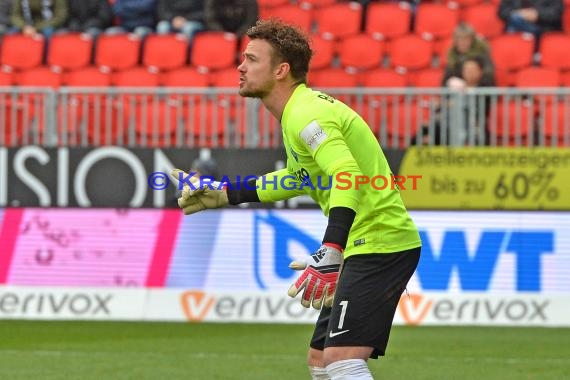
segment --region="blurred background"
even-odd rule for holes
[[[222,179],[258,175],[286,166],[279,123],[258,101],[237,95],[239,55],[248,43],[244,33],[256,20],[275,17],[296,25],[311,35],[314,52],[308,85],[322,89],[357,110],[370,125],[396,174],[422,177],[401,192],[423,239],[422,258],[396,313],[393,341],[386,358],[371,364],[373,372],[385,379],[558,379],[570,377],[570,192],[570,6],[568,1],[459,0],[422,2],[305,0],[203,0],[0,0],[0,358],[0,377],[8,379],[110,378],[307,379],[304,354],[317,313],[285,295],[295,276],[287,264],[317,249],[327,221],[307,196],[269,205],[251,204],[184,217],[176,205],[177,187],[165,174],[175,167]]]

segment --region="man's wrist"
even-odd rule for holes
[[[337,250],[341,252],[341,254],[344,250],[345,249],[338,244],[334,243],[324,242],[323,245]]]

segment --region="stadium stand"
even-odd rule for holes
[[[569,138],[561,138],[556,132],[566,135],[569,110],[570,56],[565,46],[570,46],[570,5],[567,1],[563,17],[563,32],[546,33],[541,38],[539,54],[535,54],[533,36],[525,34],[505,34],[503,21],[497,17],[498,1],[466,0],[423,2],[414,10],[409,2],[365,2],[322,0],[259,0],[261,18],[276,17],[298,25],[312,36],[314,53],[309,76],[309,85],[334,91],[335,95],[360,111],[384,144],[399,146],[413,143],[413,134],[433,121],[433,102],[462,99],[464,105],[474,96],[494,96],[487,125],[491,135],[491,144],[510,145],[519,143],[569,145]],[[197,34],[192,44],[185,36],[149,34],[144,40],[133,34],[101,35],[95,39],[79,33],[53,34],[48,46],[43,37],[27,37],[21,34],[8,34],[2,38],[0,48],[0,117],[7,125],[0,133],[0,146],[28,141],[33,130],[44,131],[47,123],[57,122],[63,137],[54,141],[81,145],[119,142],[163,146],[174,142],[211,146],[237,143],[252,146],[279,143],[278,125],[257,105],[253,106],[236,95],[236,67],[248,40],[229,33],[203,31]],[[490,46],[497,86],[509,88],[509,98],[494,89],[478,89],[470,94],[459,94],[439,86],[454,28],[460,21],[469,23]],[[52,106],[58,117],[46,117]],[[401,119],[407,114],[412,115],[403,126]],[[154,140],[151,131],[159,133]]]

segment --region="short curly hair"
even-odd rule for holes
[[[246,35],[251,39],[261,39],[267,41],[274,49],[277,54],[274,58],[281,62],[285,62],[290,65],[293,78],[302,83],[306,83],[310,60],[313,56],[313,52],[310,46],[310,41],[306,34],[298,28],[276,19],[270,19],[266,20],[260,20],[247,31]]]

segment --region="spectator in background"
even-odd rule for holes
[[[205,0],[205,9],[206,29],[213,31],[222,31],[234,33],[240,36],[244,35],[247,30],[255,24],[259,16],[259,12],[258,5],[256,0]]]
[[[489,135],[486,127],[491,101],[490,96],[483,96],[469,95],[470,89],[495,86],[494,78],[485,76],[484,70],[485,64],[485,58],[480,56],[473,56],[465,60],[462,65],[461,72],[461,78],[453,78],[448,82],[448,87],[468,96],[463,98],[463,104],[464,110],[463,117],[464,125],[463,129],[454,129],[452,125],[448,123],[450,130],[453,134],[456,142],[467,143],[477,143],[480,145],[487,145],[489,141]]]
[[[69,20],[67,24],[67,31],[72,32],[80,32],[89,34],[94,37],[98,36],[102,31],[112,26],[113,18],[113,14],[111,6],[107,0],[68,0],[69,8]]]
[[[184,33],[191,41],[195,34],[204,29],[204,0],[158,0],[157,7],[157,16],[159,21],[157,25],[157,34],[167,34],[173,32]]]
[[[562,0],[501,0],[499,5],[498,14],[501,19],[506,23],[506,32],[525,32],[532,33],[538,41],[541,33],[551,31],[557,31],[562,30],[562,17],[564,5]]]
[[[0,36],[4,35],[7,32],[11,29],[11,21],[10,19],[12,11],[14,0],[0,0]]]
[[[67,0],[16,0],[13,4],[11,16],[11,21],[15,32],[21,32],[26,35],[31,36],[41,34],[48,39],[56,29],[63,27],[67,21],[68,17],[68,7]]]
[[[448,53],[447,61],[442,86],[448,87],[450,79],[454,81],[462,78],[462,68],[465,61],[474,57],[479,57],[483,62],[483,78],[484,82],[494,81],[494,67],[488,46],[485,41],[477,37],[475,30],[469,24],[461,23],[456,28],[453,35],[453,44]]]
[[[482,56],[473,56],[465,59],[460,68],[460,76],[451,77],[446,83],[447,88],[455,90],[458,94],[443,99],[443,104],[436,110],[432,127],[424,125],[412,143],[422,145],[435,145],[446,144],[461,145],[466,144],[487,145],[489,141],[489,135],[486,125],[490,109],[491,96],[479,96],[475,94],[470,94],[470,89],[495,86],[494,78],[485,75],[486,58]],[[452,119],[453,115],[451,111],[455,105],[455,101],[461,98],[463,107],[463,128],[457,126]],[[442,128],[446,128],[446,142],[442,138]],[[443,107],[447,107],[444,113]]]
[[[106,34],[133,33],[143,38],[148,34],[153,32],[155,26],[156,0],[114,0],[112,7],[113,15],[118,21],[118,25],[111,27],[106,30]]]

